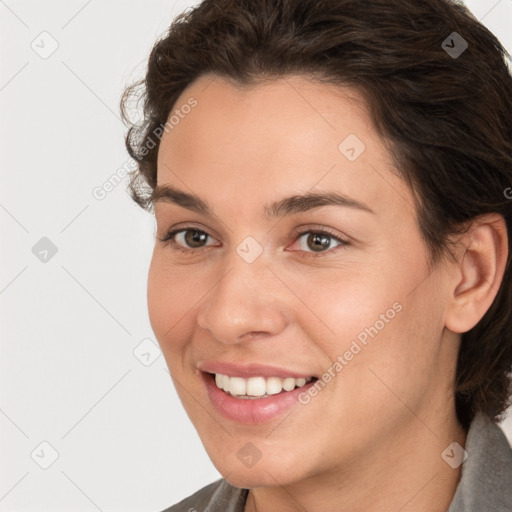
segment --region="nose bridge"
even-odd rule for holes
[[[278,298],[272,295],[272,287],[270,281],[275,278],[266,266],[267,262],[262,246],[253,237],[247,237],[225,257],[219,277],[211,290],[206,296],[200,307],[197,320],[201,327],[208,330],[218,340],[225,343],[237,343],[247,333],[258,333],[275,334],[286,326],[286,319],[281,310]]]

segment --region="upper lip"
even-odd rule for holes
[[[198,369],[205,372],[222,374],[234,377],[238,377],[247,378],[260,376],[266,378],[273,377],[288,378],[286,377],[301,378],[306,378],[314,376],[310,373],[299,372],[280,367],[255,363],[244,364],[242,363],[237,364],[228,362],[216,361],[202,361],[197,364]]]

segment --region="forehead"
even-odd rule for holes
[[[208,152],[217,157],[227,154],[233,156],[237,154],[246,157],[255,152],[260,162],[269,156],[263,153],[260,148],[274,149],[273,156],[277,153],[286,157],[289,149],[295,154],[310,154],[322,144],[324,150],[330,145],[329,155],[338,155],[338,146],[341,137],[351,133],[374,146],[380,142],[378,136],[373,131],[365,100],[355,89],[318,83],[309,78],[301,76],[284,77],[249,85],[240,85],[222,77],[209,75],[201,77],[182,92],[169,116],[175,123],[178,119],[175,114],[193,97],[198,104],[188,114],[180,116],[179,123],[162,136],[163,154],[166,147],[186,142],[189,148],[201,149],[201,154]]]
[[[193,83],[181,94],[170,116],[193,98],[197,104],[170,130],[163,135],[158,156],[158,184],[169,183],[183,189],[183,184],[197,192],[225,194],[225,201],[233,200],[233,194],[251,193],[254,198],[260,195],[262,202],[275,194],[291,192],[297,193],[315,189],[336,190],[367,203],[374,203],[378,198],[397,202],[405,198],[395,189],[404,185],[397,175],[393,176],[391,156],[373,126],[364,98],[355,89],[318,83],[302,76],[291,76],[248,86],[240,86],[220,77],[204,76]]]

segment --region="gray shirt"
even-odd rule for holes
[[[468,432],[465,448],[468,455],[462,466],[460,479],[453,498],[447,512],[512,512],[512,450],[501,428],[486,416],[480,413],[475,416]],[[243,512],[249,490],[233,487],[224,478],[220,478],[162,512]]]

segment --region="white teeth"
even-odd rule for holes
[[[219,388],[225,390],[230,389],[228,388],[229,382],[225,375],[220,374],[216,374],[216,383]]]
[[[263,396],[266,392],[266,383],[264,377],[252,377],[247,380],[246,393],[238,393],[241,394],[246,394],[252,396]],[[238,379],[245,381],[246,379],[239,378],[233,377],[229,377],[229,381],[230,383],[228,392],[233,395],[237,394],[235,390],[232,388],[231,383],[233,380]]]
[[[228,381],[228,387],[227,391],[233,394],[240,395],[245,395],[247,386],[246,380],[242,378],[236,377],[229,378],[226,375],[224,379]]]
[[[278,377],[271,377],[266,379],[262,377],[252,377],[247,379],[239,377],[231,377],[221,374],[215,374],[215,381],[218,388],[222,389],[230,394],[239,398],[255,398],[264,397],[280,393],[283,389],[289,392],[297,387],[302,387],[308,382],[312,380],[312,377],[295,379],[291,377],[282,379]]]
[[[266,386],[266,393],[269,395],[276,394],[281,392],[283,388],[282,385],[282,379],[281,379],[277,377],[271,377],[267,379]]]
[[[295,378],[285,378],[284,380],[283,378],[282,384],[283,388],[287,391],[290,391],[294,389],[295,388],[296,380]]]

